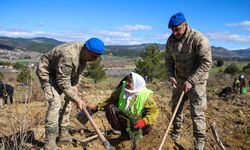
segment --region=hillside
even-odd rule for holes
[[[0,43],[1,47],[5,47],[6,50],[6,47],[12,47],[16,49],[20,49],[24,51],[32,51],[44,53],[50,50],[54,47],[65,42],[57,41],[58,40],[48,38],[40,37],[28,39],[22,38],[16,38],[0,37]]]
[[[64,43],[64,42],[53,39],[42,37],[32,38],[28,39],[22,38],[18,38],[0,37],[0,48],[2,49],[11,50],[16,49],[20,49],[24,51],[32,51],[44,53],[50,50],[54,47],[60,44]],[[108,54],[111,53],[115,56],[120,56],[135,57],[139,56],[140,52],[145,49],[145,47],[149,45],[151,43],[146,43],[148,44],[132,45],[106,45],[106,49]],[[212,54],[214,59],[221,59],[219,58],[231,60],[240,59],[250,59],[250,48],[246,49],[236,50],[228,50],[222,47],[216,47],[212,46]],[[161,51],[165,51],[165,44],[158,44],[159,47]]]
[[[208,100],[208,107],[206,112],[207,132],[206,144],[204,150],[220,149],[216,143],[211,130],[211,123],[216,122],[216,129],[222,142],[227,150],[247,150],[250,146],[250,137],[247,137],[250,131],[248,131],[250,118],[250,97],[249,92],[245,95],[233,95],[228,100],[219,99],[217,93],[226,85],[230,84],[233,80],[233,76],[225,80],[222,75],[213,77],[208,80],[208,88],[207,92]],[[6,143],[5,148],[11,145],[10,140],[14,141],[14,145],[22,149],[42,149],[45,137],[44,130],[45,116],[47,107],[43,96],[40,89],[40,85],[36,82],[34,82],[32,95],[30,96],[27,88],[16,86],[15,100],[15,104],[11,105],[4,105],[0,112],[0,124],[1,128],[0,135],[0,150],[3,143]],[[151,134],[145,136],[136,143],[137,150],[157,150],[163,137],[171,118],[171,105],[170,101],[171,97],[171,88],[168,84],[161,82],[155,82],[148,84],[148,87],[154,91],[154,97],[160,110],[158,121]],[[79,92],[82,98],[91,103],[97,103],[108,98],[120,80],[112,78],[112,83],[106,82],[102,82],[98,84],[94,84],[88,80],[84,79],[79,86]],[[189,103],[187,102],[185,107],[183,133],[181,137],[181,142],[182,148],[175,146],[172,140],[168,137],[164,145],[163,149],[174,150],[178,149],[189,150],[193,149],[192,125],[190,113]],[[71,115],[71,133],[75,139],[86,139],[88,135],[93,135],[93,128],[89,122],[84,126],[77,121],[75,117],[78,111],[74,104]],[[80,150],[84,149],[89,150],[104,150],[102,143],[98,138],[96,138],[81,145],[68,144],[59,147],[60,150]],[[131,142],[127,137],[110,134],[106,136],[107,140],[118,150],[131,150]],[[92,116],[97,125],[103,132],[111,129],[106,119],[104,112],[100,111]],[[19,143],[18,137],[20,137],[23,143]],[[83,129],[82,132],[78,129]]]

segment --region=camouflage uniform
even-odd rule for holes
[[[46,98],[48,101],[48,110],[46,116],[46,121],[45,128],[47,133],[57,134],[58,130],[58,127],[61,128],[69,126],[69,118],[71,107],[71,101],[75,101],[79,99],[76,92],[74,92],[73,87],[78,83],[81,73],[84,69],[86,65],[86,61],[83,58],[83,49],[84,43],[80,42],[76,42],[74,43],[67,43],[60,45],[56,47],[46,54],[42,56],[38,65],[37,72],[36,72],[39,79]]]
[[[196,141],[204,140],[206,127],[204,110],[205,111],[207,107],[206,88],[206,81],[208,77],[212,62],[211,53],[211,48],[209,43],[206,37],[201,33],[189,27],[188,27],[186,32],[181,39],[176,39],[172,34],[169,38],[166,45],[166,56],[165,60],[167,65],[168,75],[175,78],[177,82],[177,87],[173,89],[172,102],[172,110],[174,110],[176,106],[182,91],[182,86],[185,81],[189,81],[194,87],[186,94],[185,94],[178,110],[175,118],[173,123],[173,127],[172,138],[177,138],[180,136],[181,128],[183,117],[183,108],[185,101],[189,100],[191,113],[191,117],[193,122],[193,133]]]

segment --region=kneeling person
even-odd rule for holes
[[[136,73],[132,72],[126,76],[118,87],[111,95],[107,100],[96,105],[90,105],[89,107],[93,112],[100,111],[105,111],[107,119],[113,129],[116,130],[121,131],[121,133],[127,133],[126,129],[127,129],[129,124],[129,120],[135,121],[133,126],[136,130],[142,128],[143,134],[148,134],[151,129],[151,126],[156,123],[159,112],[159,110],[153,98],[153,91],[147,88],[146,87],[146,83],[142,76]]]

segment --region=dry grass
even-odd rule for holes
[[[250,140],[247,135],[250,119],[250,96],[249,92],[244,95],[238,95],[233,99],[229,99],[228,101],[224,101],[218,98],[217,94],[223,87],[232,85],[234,76],[223,74],[217,74],[209,79],[207,91],[208,99],[208,108],[206,113],[207,117],[207,142],[205,150],[220,149],[213,138],[210,128],[210,124],[215,121],[218,134],[226,148],[230,150],[241,149],[249,149],[250,145]],[[15,86],[15,104],[11,105],[5,105],[3,109],[0,110],[0,124],[1,128],[0,133],[2,147],[5,142],[5,147],[14,145],[20,149],[34,147],[34,144],[28,145],[29,137],[33,136],[35,140],[42,142],[44,141],[44,125],[45,113],[47,108],[44,99],[40,86],[37,81],[33,83],[32,87],[27,88]],[[147,85],[147,86],[155,92],[154,97],[160,110],[160,113],[156,127],[150,135],[145,136],[142,140],[137,143],[137,147],[142,150],[149,149],[157,149],[161,141],[169,122],[171,115],[170,103],[171,95],[171,86],[167,83],[156,81]],[[84,78],[78,88],[82,98],[90,103],[97,103],[108,98],[122,78],[118,77],[116,78],[109,78],[97,84],[93,84],[91,80]],[[193,145],[192,124],[188,104],[187,104],[184,115],[185,117],[182,137],[181,142],[186,149],[193,149]],[[106,130],[110,128],[103,112],[98,112],[93,117],[94,120],[102,130]],[[71,124],[74,129],[83,128],[93,130],[92,126],[89,123],[85,126],[81,126],[74,118],[78,111],[74,104],[71,115]],[[89,143],[90,146],[86,149],[104,149],[99,139],[94,141]],[[117,149],[130,149],[130,141],[126,141],[116,145]],[[169,149],[174,149],[173,145],[174,145],[170,138],[167,138],[164,148]],[[81,147],[66,146],[59,148],[69,150],[82,149]],[[12,142],[6,145],[6,143],[10,138]],[[73,135],[78,138],[84,138],[78,135]],[[20,136],[24,140],[20,142]],[[31,133],[27,131],[33,131]]]

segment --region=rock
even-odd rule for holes
[[[245,116],[244,115],[243,111],[241,110],[238,111],[238,116],[241,117]]]

